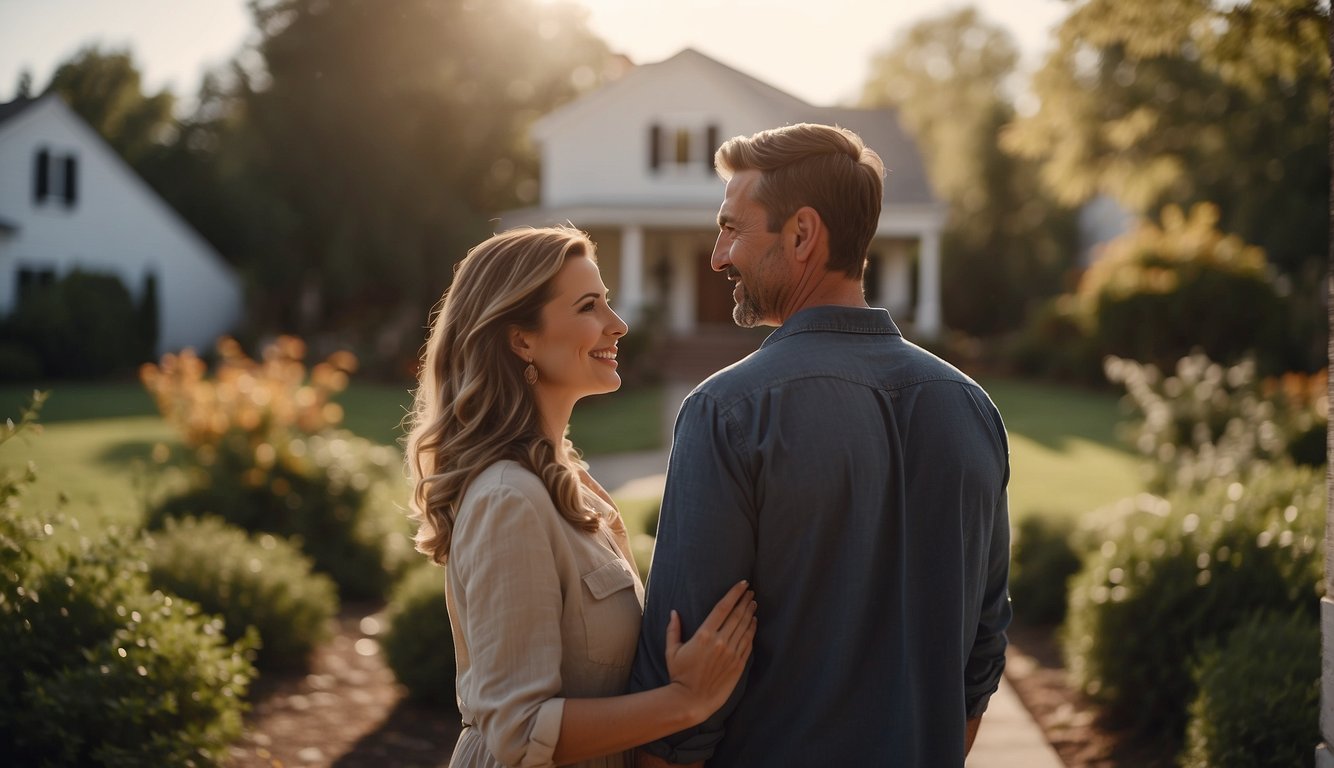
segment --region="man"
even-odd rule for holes
[[[1010,612],[1007,591],[1009,533],[1007,516],[1008,448],[1000,416],[981,388],[949,364],[903,339],[886,310],[867,307],[860,278],[881,211],[884,166],[854,133],[829,126],[800,124],[730,139],[714,158],[726,185],[712,267],[733,282],[737,324],[779,326],[753,355],[706,380],[686,399],[678,416],[632,688],[638,690],[668,683],[662,645],[670,610],[678,609],[687,633],[699,625],[716,599],[742,577],[756,592],[759,626],[749,669],[726,705],[703,725],[641,748],[639,766],[703,763],[720,766],[961,766],[1002,670]]]

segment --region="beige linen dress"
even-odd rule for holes
[[[620,516],[601,488],[584,475],[586,497],[603,518],[599,531],[586,533],[561,518],[541,480],[515,461],[500,461],[484,470],[467,489],[456,519],[447,567],[447,600],[457,660],[457,696],[464,727],[454,751],[450,766],[551,766],[566,698],[600,697],[624,694],[636,648],[643,606],[643,592]],[[579,763],[583,766],[624,768],[633,764],[629,752]]]

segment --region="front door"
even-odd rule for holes
[[[709,324],[732,324],[733,294],[733,284],[726,278],[724,273],[713,271],[710,265],[711,251],[699,251],[695,257],[696,269],[697,322],[702,325]]]

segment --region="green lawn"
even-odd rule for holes
[[[137,519],[150,485],[161,473],[152,472],[154,447],[162,443],[173,456],[180,450],[173,430],[158,416],[153,402],[136,381],[91,384],[61,382],[42,387],[51,393],[41,412],[42,435],[23,435],[0,447],[0,470],[21,467],[30,460],[38,467],[38,481],[28,492],[33,505],[48,509],[61,506],[69,515],[88,522],[131,523]],[[661,444],[661,391],[657,389],[631,389],[579,403],[573,415],[572,437],[587,455],[620,451],[651,449]],[[397,444],[401,434],[399,424],[412,403],[408,385],[356,384],[338,397],[345,410],[344,427],[379,444]],[[29,387],[0,387],[0,418],[17,419],[33,390]]]
[[[1004,379],[982,382],[1002,414],[1010,438],[1011,456],[1010,511],[1015,522],[1035,513],[1075,517],[1143,490],[1139,475],[1140,460],[1126,448],[1116,434],[1121,415],[1116,394]]]
[[[56,384],[42,414],[45,434],[14,440],[0,448],[0,468],[21,466],[30,459],[38,465],[39,482],[31,491],[33,501],[49,508],[63,494],[68,513],[82,519],[133,522],[141,508],[155,444],[177,446],[172,432],[156,415],[150,400],[134,381],[100,384]],[[984,382],[1004,416],[1010,434],[1012,459],[1011,514],[1016,521],[1033,514],[1076,516],[1138,491],[1137,459],[1122,448],[1114,433],[1119,412],[1115,395],[1009,380]],[[656,448],[662,441],[661,389],[639,388],[587,400],[575,408],[571,438],[587,454]],[[346,412],[345,427],[380,443],[395,443],[400,434],[397,425],[411,403],[408,387],[358,383],[340,398]],[[5,387],[0,390],[0,407],[5,417],[16,417],[31,390]]]

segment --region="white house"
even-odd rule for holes
[[[723,197],[723,184],[713,169],[713,153],[726,138],[797,122],[833,123],[856,132],[884,159],[888,172],[878,234],[871,246],[867,278],[868,301],[887,308],[916,338],[933,338],[941,331],[940,238],[947,207],[933,195],[916,145],[903,131],[893,110],[816,107],[689,48],[662,62],[635,67],[623,77],[541,118],[532,129],[541,159],[540,206],[502,213],[502,228],[569,222],[589,232],[599,247],[599,262],[618,311],[632,324],[648,306],[658,307],[672,335],[687,336],[731,324],[731,285],[708,266],[716,235],[716,214]]]
[[[150,279],[155,281],[159,304],[158,353],[190,346],[210,349],[219,335],[232,331],[242,317],[243,293],[240,278],[221,256],[143,181],[96,132],[54,94],[35,99],[21,99],[0,105],[0,317],[13,311],[23,291],[77,269],[118,275],[137,302]]]

